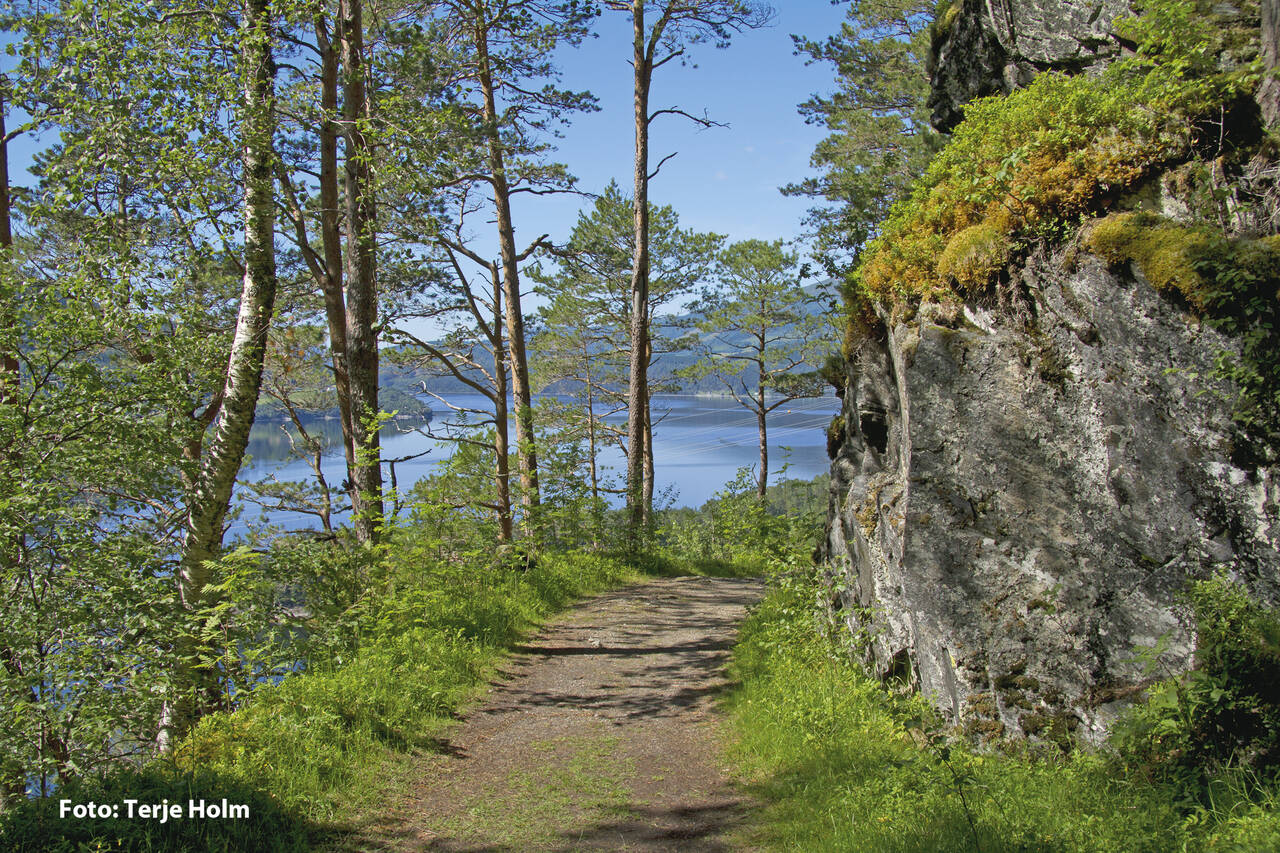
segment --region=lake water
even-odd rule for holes
[[[734,478],[739,468],[758,465],[758,436],[754,415],[726,396],[656,395],[653,399],[656,504],[679,506],[699,507]],[[810,479],[828,470],[825,429],[841,404],[837,397],[795,400],[772,413],[768,420],[770,482],[778,480],[785,464],[787,478]],[[282,481],[310,479],[312,474],[306,462],[288,460],[289,442],[279,423],[259,423],[254,427],[249,446],[250,461],[240,478],[253,481],[272,476]],[[426,455],[396,464],[399,487],[403,490],[430,473],[452,450],[448,443],[435,441],[405,425],[389,425],[381,434],[384,459],[406,458],[427,451]],[[323,435],[333,449],[321,465],[331,485],[337,487],[345,477],[337,419],[317,422],[307,427]],[[300,513],[273,512],[265,519],[288,529],[319,528],[318,519]],[[615,447],[601,452],[602,474],[621,479],[626,460]],[[249,506],[230,531],[234,536],[262,517],[257,507]],[[483,398],[459,394],[450,398],[451,403],[479,408]],[[435,411],[435,427],[450,415],[439,401],[427,401]],[[621,425],[626,419],[621,412],[607,420]]]

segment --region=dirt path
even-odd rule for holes
[[[499,685],[450,737],[448,753],[432,757],[398,809],[374,832],[365,849],[443,851],[730,851],[726,835],[742,820],[744,797],[727,783],[722,767],[713,698],[724,687],[724,667],[746,606],[760,596],[763,585],[754,579],[675,578],[657,580],[590,599],[532,640],[503,668]]]

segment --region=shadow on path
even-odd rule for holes
[[[728,851],[728,835],[741,826],[750,806],[743,793],[728,782],[721,764],[715,697],[728,686],[723,671],[746,607],[761,596],[763,583],[753,578],[662,578],[592,599],[521,647],[499,674],[501,681],[451,736],[445,754],[424,757],[420,776],[380,827],[366,827],[343,849],[450,851]]]

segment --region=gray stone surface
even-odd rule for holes
[[[941,130],[949,130],[961,120],[963,105],[976,97],[1009,92],[1028,83],[1037,73],[1050,69],[1077,72],[1100,66],[1120,54],[1121,44],[1111,31],[1112,21],[1131,12],[1127,0],[954,0],[961,5],[958,12],[944,16],[934,46],[930,104],[933,124]]]
[[[1074,261],[1061,254],[1029,262],[1018,274],[1029,301],[1021,314],[969,305],[962,310],[928,305],[911,321],[894,325],[857,352],[845,397],[846,434],[834,459],[827,551],[841,581],[837,604],[849,626],[870,636],[869,661],[882,676],[907,678],[975,736],[1026,735],[1054,741],[1073,731],[1089,741],[1101,737],[1116,714],[1146,683],[1189,666],[1194,639],[1179,597],[1187,581],[1224,567],[1268,600],[1280,594],[1280,471],[1242,470],[1230,462],[1229,390],[1211,378],[1214,357],[1232,345],[1129,270],[1112,271],[1087,254]]]

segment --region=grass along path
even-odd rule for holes
[[[345,842],[345,849],[459,851],[543,850],[714,851],[731,849],[726,838],[744,817],[744,796],[727,782],[714,699],[726,687],[724,668],[747,606],[762,595],[762,582],[754,579],[681,577],[657,579],[591,599],[520,647],[500,673],[500,683],[449,737],[443,754],[422,756],[386,816],[363,826]]]

